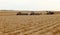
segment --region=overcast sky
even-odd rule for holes
[[[0,0],[0,9],[2,9],[5,10],[3,9],[10,10],[60,10],[60,0]]]

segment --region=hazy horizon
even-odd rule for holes
[[[60,11],[60,0],[0,0],[0,10],[26,10],[31,11],[29,10],[36,11],[40,11],[43,10],[41,11],[46,10],[51,10],[52,12],[52,10],[56,11]]]

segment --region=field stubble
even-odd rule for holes
[[[16,16],[0,16],[0,32],[5,34],[3,34],[3,35],[7,34],[5,35],[54,35],[59,34],[60,35],[59,32],[60,34],[60,28],[59,30],[60,26],[60,15],[24,15],[18,16],[14,15]],[[1,35],[1,34],[0,33],[0,35]]]

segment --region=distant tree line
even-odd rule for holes
[[[32,10],[30,14],[26,13],[19,12],[15,15],[41,15],[43,13],[36,13],[33,11]],[[54,14],[54,12],[50,11],[46,11],[47,13],[45,14],[50,15]]]

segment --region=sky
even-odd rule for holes
[[[60,0],[0,0],[0,10],[31,10],[35,11],[46,10],[54,10],[58,11],[59,10],[60,12]]]

